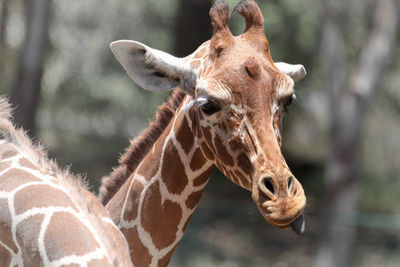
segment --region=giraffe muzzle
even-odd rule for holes
[[[270,224],[279,228],[292,228],[296,234],[303,234],[305,230],[304,209],[306,202],[306,198],[302,186],[294,176],[290,174],[287,179],[279,182],[277,178],[272,176],[264,176],[258,180],[258,184],[253,184],[253,192],[252,196],[262,215]]]

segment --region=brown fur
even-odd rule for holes
[[[105,206],[126,181],[132,173],[135,170],[165,129],[174,115],[175,112],[180,105],[185,95],[183,91],[177,89],[169,99],[169,100],[160,107],[157,113],[155,121],[151,123],[147,129],[138,137],[132,141],[130,145],[126,150],[124,154],[119,161],[120,165],[114,169],[110,175],[103,178],[101,187],[99,193],[99,197],[104,206]]]

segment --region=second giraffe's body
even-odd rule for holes
[[[235,10],[246,19],[246,30],[241,36],[232,36],[227,25],[230,14],[228,6],[222,1],[217,1],[210,12],[214,30],[213,37],[198,48],[191,56],[181,59],[134,41],[118,41],[111,44],[112,50],[131,78],[141,86],[152,91],[167,90],[178,87],[168,103],[160,108],[155,122],[138,138],[133,142],[121,159],[121,164],[110,176],[103,179],[100,197],[114,221],[124,234],[130,247],[132,261],[137,266],[166,266],[188,223],[199,201],[214,166],[218,167],[233,182],[252,192],[252,198],[265,219],[273,225],[282,228],[292,227],[298,233],[304,232],[303,212],[306,200],[302,186],[288,168],[280,149],[281,140],[280,129],[282,116],[294,93],[293,84],[305,76],[304,66],[273,62],[269,52],[269,45],[263,30],[263,15],[253,0],[240,2]]]
[[[34,146],[24,132],[16,129],[9,120],[9,110],[8,105],[4,99],[0,99],[0,266],[128,266],[132,266],[126,241],[101,204],[86,188],[78,179],[67,172],[60,170],[56,164],[49,160],[41,148]]]

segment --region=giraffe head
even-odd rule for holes
[[[230,13],[228,5],[223,1],[218,0],[210,10],[214,32],[211,40],[206,42],[194,53],[186,58],[178,58],[135,41],[119,41],[111,43],[111,49],[132,79],[142,87],[154,91],[168,90],[179,87],[191,97],[191,101],[183,107],[190,114],[192,130],[204,155],[215,164],[229,179],[252,192],[252,197],[260,212],[267,221],[273,225],[282,228],[290,226],[298,233],[303,233],[304,227],[303,212],[306,200],[302,186],[289,169],[280,149],[281,141],[281,122],[283,114],[294,96],[293,85],[306,75],[303,65],[292,65],[285,63],[274,63],[270,54],[268,41],[264,33],[264,20],[261,11],[253,0],[242,1],[235,9],[246,21],[245,32],[238,36],[233,36],[228,27]]]

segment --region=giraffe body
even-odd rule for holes
[[[167,90],[178,87],[168,103],[159,109],[156,120],[140,137],[133,141],[120,161],[121,165],[103,180],[100,197],[111,217],[124,234],[131,249],[131,259],[136,266],[166,266],[185,230],[189,220],[197,205],[214,166],[218,167],[230,180],[252,193],[252,198],[264,218],[273,225],[282,228],[292,227],[297,232],[304,232],[304,222],[302,214],[305,204],[305,195],[301,185],[289,169],[280,150],[281,139],[280,126],[284,110],[290,102],[294,93],[292,85],[306,74],[303,66],[283,63],[274,64],[269,52],[269,45],[263,30],[263,18],[260,10],[253,0],[244,0],[235,8],[246,20],[246,30],[241,36],[232,36],[227,25],[230,14],[228,6],[222,1],[217,1],[210,12],[214,30],[213,38],[201,45],[193,54],[185,58],[177,58],[134,41],[118,41],[111,44],[111,49],[131,78],[145,89],[154,91]]]
[[[4,99],[0,99],[0,266],[132,266],[129,256],[126,242],[120,231],[116,227],[99,201],[86,188],[81,182],[66,171],[60,170],[56,164],[49,160],[41,148],[34,146],[22,130],[17,130],[9,120],[8,105]]]

